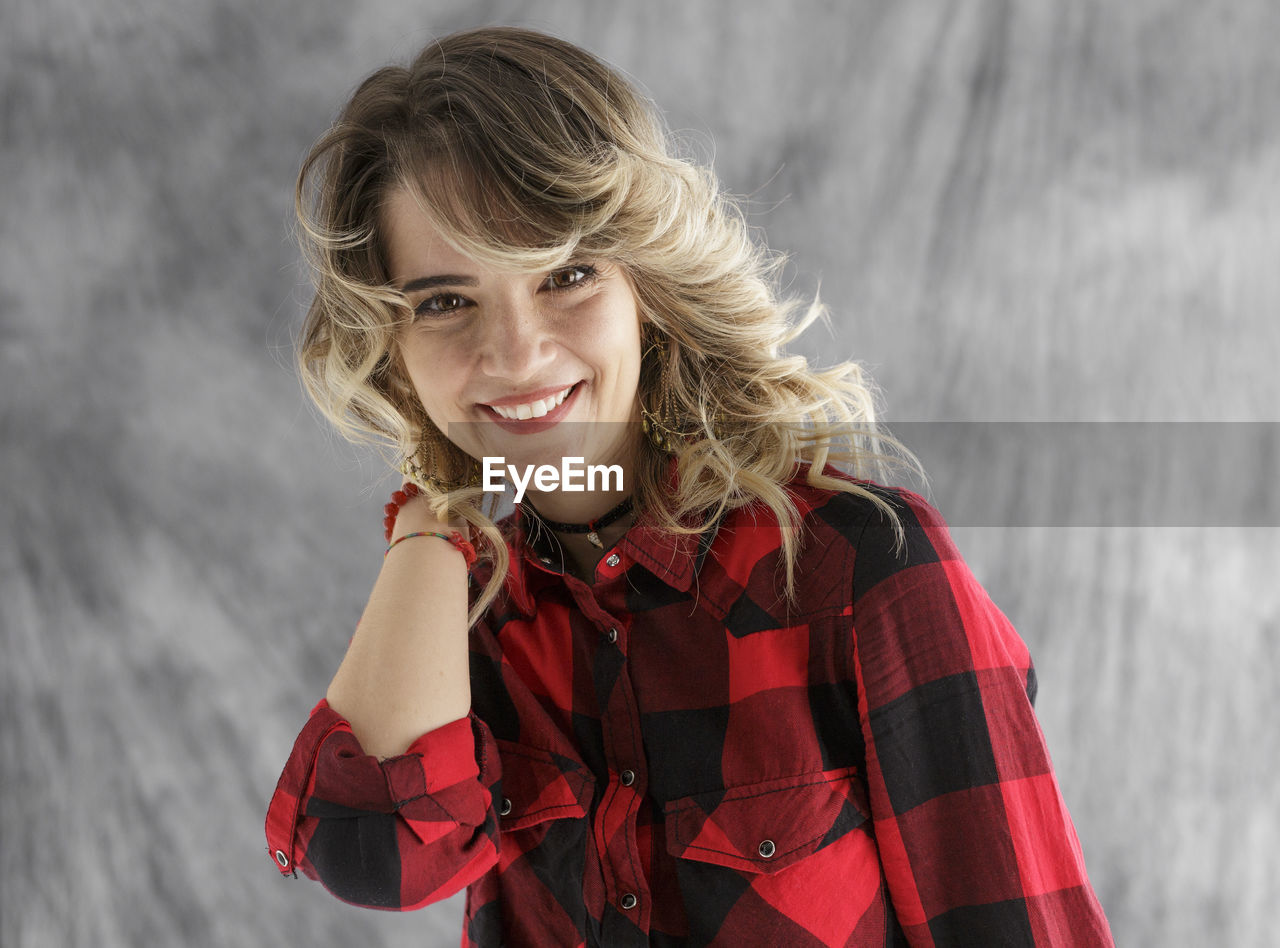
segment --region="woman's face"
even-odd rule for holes
[[[583,457],[588,464],[622,464],[629,478],[638,418],[637,390],[641,360],[640,317],[630,278],[620,266],[601,259],[582,259],[550,272],[530,273],[492,269],[454,250],[442,239],[407,190],[394,191],[383,217],[391,282],[404,291],[415,312],[415,322],[398,339],[409,378],[430,418],[455,444],[475,459],[503,456],[508,464],[559,464],[562,457]]]

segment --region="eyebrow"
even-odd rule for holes
[[[473,287],[478,285],[478,280],[473,277],[445,274],[433,276],[415,278],[405,283],[400,289],[402,293],[406,294],[442,286],[464,286]]]

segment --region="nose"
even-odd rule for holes
[[[553,344],[546,319],[534,299],[516,294],[504,298],[499,306],[491,309],[486,315],[480,355],[480,367],[486,374],[516,382],[537,377],[541,371],[554,357]]]

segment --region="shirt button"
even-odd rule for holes
[[[634,784],[636,777],[635,771],[629,770],[623,770],[620,774],[620,781],[623,786],[629,787]]]
[[[776,847],[773,841],[766,839],[759,844],[758,851],[759,855],[764,858],[770,858],[776,854]]]
[[[618,632],[616,628],[610,628],[606,634],[607,641],[612,644],[617,642],[618,636]]]
[[[512,812],[513,806],[510,799],[504,797],[501,802],[499,810],[499,814],[503,817],[507,816]]]
[[[620,562],[620,558],[615,552],[606,558],[606,564],[611,567],[617,566]]]
[[[634,894],[626,893],[620,898],[620,906],[625,910],[630,910],[636,907],[638,900]]]

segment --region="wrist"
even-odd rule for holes
[[[420,496],[413,498],[401,508],[395,520],[387,542],[392,542],[409,533],[436,531],[446,533],[459,528],[456,524],[438,517],[431,509],[425,498]]]
[[[454,522],[443,520],[433,512],[429,503],[415,483],[408,482],[392,493],[389,501],[384,507],[384,539],[389,543],[406,533],[439,530],[446,533],[454,529],[468,532],[465,521]]]
[[[447,542],[455,548],[463,557],[469,571],[478,558],[473,545],[457,530],[453,530],[447,533],[438,531],[407,532],[392,540],[384,554],[384,558],[391,553],[392,549],[404,541],[410,540],[438,538]]]
[[[475,549],[469,539],[470,530],[465,521],[454,522],[443,520],[436,514],[417,486],[410,482],[392,493],[390,500],[384,507],[384,537],[389,542],[383,558],[396,546],[405,540],[438,538],[450,544],[464,557],[468,571],[478,558]]]

